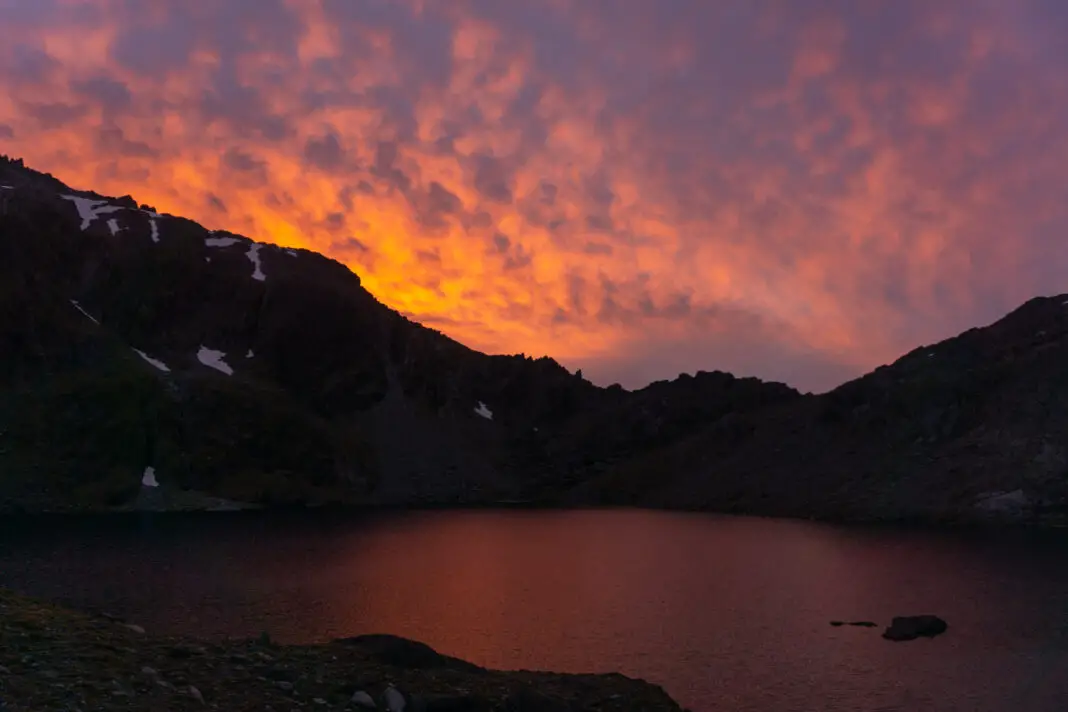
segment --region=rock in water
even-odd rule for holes
[[[947,631],[949,625],[942,619],[933,615],[920,615],[916,616],[894,617],[891,624],[884,632],[882,637],[888,640],[897,641],[904,641],[913,640],[920,637],[935,637]]]

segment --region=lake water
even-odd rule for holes
[[[749,712],[895,710],[983,711],[1068,710],[1068,532],[960,532],[910,529],[839,527],[804,522],[640,511],[451,511],[367,516],[232,514],[68,519],[0,519],[0,584],[76,605],[106,609],[159,632],[215,636],[254,636],[267,629],[277,640],[301,642],[372,632],[400,634],[485,666],[581,672],[617,671],[656,682],[693,712]],[[893,615],[935,613],[949,620],[951,630],[940,638],[896,644],[880,639],[880,629],[830,627],[830,619],[888,621]]]

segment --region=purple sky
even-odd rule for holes
[[[134,197],[207,224],[288,245],[308,246],[347,262],[382,301],[483,351],[549,354],[598,382],[636,386],[685,371],[723,369],[821,391],[925,344],[997,318],[1032,296],[1068,291],[1068,144],[1068,5],[1050,0],[781,0],[422,0],[218,0],[208,3],[184,0],[0,1],[0,149],[77,186]]]

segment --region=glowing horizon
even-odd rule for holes
[[[225,0],[207,5],[168,0],[42,0],[0,5],[0,150],[79,188],[120,195],[257,239],[317,250],[348,264],[383,303],[480,351],[551,356],[597,382],[633,386],[698,370],[720,370],[787,382],[803,390],[824,390],[915,348],[993,320],[1034,295],[1068,292],[1067,184],[1068,54],[1059,39],[1068,28],[1068,11],[1050,0],[888,3],[664,0],[509,2],[502,0]]]

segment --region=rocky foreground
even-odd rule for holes
[[[0,590],[0,711],[15,712],[142,710],[157,712],[206,709],[227,711],[358,710],[373,709],[412,712],[472,711],[545,712],[642,710],[649,712],[681,710],[659,687],[619,675],[566,675],[549,673],[492,671],[439,654],[422,644],[390,636],[364,636],[311,646],[273,645],[265,634],[261,639],[213,642],[149,635],[136,626],[102,615],[88,615]]]

